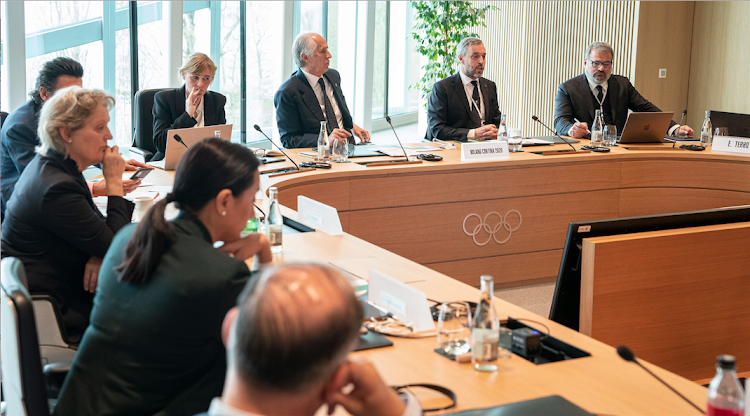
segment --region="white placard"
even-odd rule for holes
[[[712,145],[711,152],[736,154],[750,156],[750,138],[727,136],[714,136]]]
[[[461,161],[478,161],[501,160],[510,158],[507,141],[485,141],[487,142],[467,143],[461,143]]]
[[[371,269],[369,273],[369,291],[368,300],[383,309],[393,314],[396,319],[412,323],[417,332],[434,331],[435,327],[426,297],[424,293],[376,269]]]
[[[334,236],[343,234],[339,216],[335,208],[301,195],[299,195],[297,208],[298,214],[298,220],[304,224],[330,235]]]

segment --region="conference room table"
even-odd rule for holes
[[[530,151],[565,149],[565,144],[544,148],[527,148],[504,161],[461,163],[458,150],[442,150],[443,162],[379,167],[367,167],[353,162],[334,165],[329,169],[273,177],[261,175],[263,195],[271,185],[279,188],[284,215],[296,218],[296,195],[304,195],[338,208],[345,233],[334,237],[319,231],[284,236],[284,252],[275,256],[275,261],[315,261],[329,263],[355,275],[371,266],[421,291],[436,301],[477,301],[480,293],[475,286],[481,274],[494,274],[496,282],[517,285],[549,278],[536,279],[538,273],[555,273],[546,269],[553,263],[557,267],[568,221],[705,208],[750,203],[750,161],[745,157],[701,152],[657,150],[667,145],[654,145],[654,150],[628,150],[621,146],[605,154],[595,153],[543,156]],[[557,394],[591,413],[603,415],[659,415],[696,414],[695,410],[636,365],[620,359],[614,348],[496,297],[495,304],[500,320],[509,317],[527,319],[524,323],[592,354],[588,357],[537,365],[515,355],[499,361],[498,371],[487,373],[475,371],[469,363],[462,364],[446,359],[433,351],[438,345],[435,337],[409,339],[389,337],[395,345],[352,354],[372,361],[388,384],[432,383],[446,387],[457,393],[457,407],[443,413],[505,404]],[[468,213],[506,212],[514,208],[523,214],[522,222],[510,239],[515,245],[490,244],[478,247],[460,226]],[[644,361],[647,367],[700,407],[705,407],[706,389],[700,385]],[[444,398],[420,396],[426,408],[446,404]],[[157,183],[168,184],[172,172],[156,172],[149,179]],[[289,161],[261,166],[263,172],[293,165]],[[288,151],[296,162],[311,160],[299,155],[299,150]]]

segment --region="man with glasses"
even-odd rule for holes
[[[595,110],[600,109],[603,115],[605,124],[617,126],[617,131],[622,132],[628,116],[628,110],[635,112],[660,112],[660,109],[641,96],[626,77],[612,74],[614,52],[610,44],[602,42],[594,42],[588,46],[584,61],[585,73],[566,81],[558,86],[555,102],[555,127],[558,133],[576,138],[587,136],[595,115]],[[693,129],[685,125],[681,126],[672,121],[668,133],[689,136],[693,135]]]

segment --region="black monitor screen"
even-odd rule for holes
[[[572,329],[579,330],[579,318],[581,274],[582,240],[586,238],[671,229],[750,221],[750,205],[705,210],[677,213],[575,222],[569,223],[566,241],[563,252],[554,295],[549,318]]]
[[[733,113],[717,111],[711,111],[711,123],[713,128],[722,127],[726,127],[729,136],[740,137],[750,137],[750,114]]]

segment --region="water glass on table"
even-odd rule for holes
[[[472,319],[469,305],[464,302],[441,303],[438,324],[438,333],[437,338],[439,347],[448,355],[458,356],[470,352],[471,348],[471,335]]]
[[[521,147],[522,149],[522,143],[521,130],[516,128],[508,129],[508,143],[510,152],[522,152]]]
[[[715,129],[714,136],[728,136],[728,128],[726,127],[718,127]]]
[[[335,140],[332,146],[332,161],[338,163],[343,163],[347,162],[347,160],[349,153],[349,144],[347,140]]]
[[[617,130],[616,125],[606,125],[603,132],[603,136],[604,146],[609,147],[613,147],[617,146],[616,141],[617,143]]]

